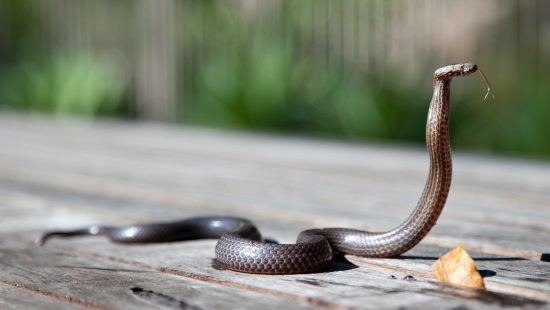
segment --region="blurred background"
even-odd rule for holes
[[[257,0],[114,1],[100,0],[0,0],[0,111],[49,114],[57,116],[102,117],[149,120],[194,125],[296,134],[335,139],[424,143],[424,129],[434,69],[447,64],[468,61],[479,64],[493,84],[495,99],[483,101],[486,89],[480,75],[458,80],[453,83],[451,137],[453,147],[465,150],[550,159],[550,1],[520,0],[399,1]]]

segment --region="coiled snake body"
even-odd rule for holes
[[[193,218],[176,222],[165,223],[140,224],[121,227],[94,226],[72,231],[54,231],[46,233],[38,240],[42,244],[52,236],[72,236],[88,234],[108,236],[113,242],[128,243],[140,243],[163,242],[207,238],[219,238],[215,249],[216,259],[228,269],[250,273],[275,274],[306,273],[322,269],[332,258],[333,252],[374,257],[391,257],[400,255],[419,243],[435,224],[445,204],[451,182],[452,168],[448,132],[450,84],[453,77],[472,74],[478,70],[477,65],[469,63],[446,66],[435,71],[433,79],[433,95],[429,109],[426,128],[426,142],[430,158],[429,174],[421,197],[415,209],[401,225],[387,232],[371,232],[342,228],[329,228],[308,230],[301,232],[295,244],[274,244],[262,242],[259,231],[252,223],[244,219],[220,216]]]

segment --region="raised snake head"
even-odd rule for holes
[[[476,64],[468,63],[464,63],[462,64],[456,64],[450,65],[437,69],[434,74],[434,79],[444,80],[452,78],[458,76],[463,76],[471,74],[477,72],[478,68]]]

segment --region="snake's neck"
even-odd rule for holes
[[[399,234],[412,241],[408,244],[412,247],[422,239],[431,229],[435,224],[445,204],[450,189],[452,174],[452,164],[449,140],[449,108],[450,88],[451,78],[446,79],[434,79],[433,96],[430,105],[426,126],[426,143],[430,159],[430,164],[428,177],[421,197],[413,213],[396,230],[404,234]]]
[[[451,156],[448,133],[450,87],[451,77],[434,79],[433,97],[430,104],[426,128],[426,144],[428,149],[430,160],[429,172],[425,186],[420,199],[414,210],[403,223],[390,231],[374,233],[356,230],[334,229],[323,229],[323,235],[327,237],[333,248],[337,251],[351,254],[378,257],[390,257],[400,255],[413,247],[422,240],[435,224],[445,204],[450,189],[452,170]]]

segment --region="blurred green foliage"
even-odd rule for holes
[[[433,60],[433,54],[427,53],[397,65],[378,64],[381,52],[368,54],[369,69],[358,65],[359,54],[352,59],[343,53],[359,39],[381,29],[357,23],[335,34],[328,32],[329,27],[344,25],[345,19],[340,11],[342,4],[328,1],[283,1],[271,1],[268,9],[278,14],[251,13],[245,14],[246,8],[225,1],[190,1],[176,2],[177,30],[175,37],[178,59],[184,69],[177,72],[180,121],[190,124],[308,134],[355,140],[369,139],[423,142],[426,113],[431,95],[431,74],[437,66],[447,64]],[[485,69],[494,86],[495,100],[483,101],[484,87],[480,77],[457,80],[453,86],[451,128],[451,140],[455,147],[485,151],[550,157],[550,71],[542,69],[550,67],[550,61],[539,52],[546,46],[543,35],[525,30],[521,19],[538,10],[530,8],[504,16],[491,27],[484,28],[474,60]],[[47,111],[60,114],[131,116],[127,112],[135,110],[132,86],[132,63],[122,66],[107,56],[97,57],[92,44],[83,49],[44,48],[43,39],[33,22],[45,19],[30,0],[5,1],[3,7],[11,18],[0,21],[0,38],[9,37],[11,46],[0,46],[0,105],[29,110]],[[388,7],[409,7],[412,11],[416,7],[401,2],[351,1],[345,5],[362,6],[371,24],[388,16]],[[134,3],[116,5],[120,10],[112,10],[112,24],[121,19],[136,24],[140,21]],[[92,33],[101,38],[97,44],[102,46],[119,41],[120,35],[109,39],[109,33],[98,33],[94,17],[88,16],[90,30],[78,23],[79,35]],[[121,36],[128,39],[126,52],[132,60],[139,45],[134,42],[137,34],[127,28],[105,27],[114,33],[127,31]],[[413,64],[420,64],[414,78],[402,73],[399,68]],[[86,2],[86,10],[95,6],[114,7],[111,1]],[[543,25],[550,15],[539,12],[538,23]],[[527,39],[532,35],[540,42],[530,48]],[[368,39],[369,53],[380,47]],[[110,18],[102,16],[101,23],[106,23]],[[78,7],[80,3],[68,1],[70,5]],[[347,11],[355,14],[356,6]],[[508,35],[515,30],[515,38]],[[106,15],[109,10],[99,11]]]
[[[222,53],[211,59],[197,75],[197,84],[190,101],[190,121],[199,124],[207,124],[219,126],[293,132],[306,132],[348,138],[376,137],[380,139],[423,140],[426,111],[430,93],[429,78],[422,82],[426,87],[424,92],[395,84],[382,84],[375,76],[344,76],[336,70],[319,70],[317,61],[304,60],[296,61],[287,50],[281,48],[284,44],[265,45],[253,44],[251,48],[247,47],[240,50]],[[411,97],[424,95],[426,99],[421,102],[412,102]]]
[[[366,139],[424,142],[426,113],[431,96],[431,75],[433,70],[444,63],[432,64],[430,53],[411,60],[401,66],[409,66],[412,62],[421,63],[422,75],[412,79],[391,66],[382,68],[383,74],[358,69],[352,61],[326,55],[331,47],[315,45],[310,36],[316,26],[308,23],[311,14],[311,3],[283,1],[280,9],[285,19],[275,21],[281,28],[273,30],[273,21],[253,22],[255,29],[249,29],[251,23],[234,11],[212,2],[201,7],[208,14],[190,15],[184,28],[191,29],[195,36],[186,43],[190,46],[201,46],[200,51],[206,51],[187,82],[185,121],[197,124],[314,134],[343,139],[361,140]],[[451,141],[455,148],[474,149],[478,151],[550,157],[550,87],[550,72],[540,69],[550,66],[550,59],[540,57],[540,42],[530,48],[519,46],[516,40],[542,40],[538,33],[523,29],[518,16],[533,16],[537,10],[530,7],[522,11],[514,11],[493,27],[482,31],[495,38],[486,44],[488,49],[478,51],[475,59],[488,74],[494,88],[495,98],[484,101],[485,85],[480,76],[458,79],[453,84],[452,94]],[[310,44],[316,51],[303,53],[303,46]],[[374,1],[368,1],[367,6],[376,14]],[[511,30],[516,32],[516,38],[511,39],[509,34]],[[337,14],[327,15],[338,23]],[[366,60],[376,63],[377,59]],[[335,36],[332,40],[342,40]]]
[[[194,33],[187,42],[187,46],[198,46],[207,55],[200,55],[201,66],[195,66],[185,91],[185,122],[226,127],[313,134],[337,138],[354,139],[368,138],[419,141],[423,141],[426,112],[431,93],[430,74],[423,80],[407,81],[396,72],[383,81],[378,75],[355,71],[352,64],[331,63],[325,54],[317,53],[299,54],[300,41],[307,40],[295,34],[310,32],[312,26],[304,22],[304,16],[309,14],[307,4],[282,1],[280,9],[285,20],[278,20],[280,28],[274,29],[270,21],[259,22],[254,30],[250,30],[250,23],[237,12],[215,2],[206,3],[199,7],[208,14],[190,14],[184,27]],[[423,97],[423,101],[415,101],[419,97]]]
[[[58,57],[54,59],[38,60],[33,62],[27,60],[12,67],[0,84],[0,101],[4,104],[15,108],[34,111],[51,112],[58,114],[71,114],[86,115],[109,114],[116,110],[122,99],[127,82],[125,76],[113,64],[108,61],[97,58],[85,57],[81,55],[77,57]]]

